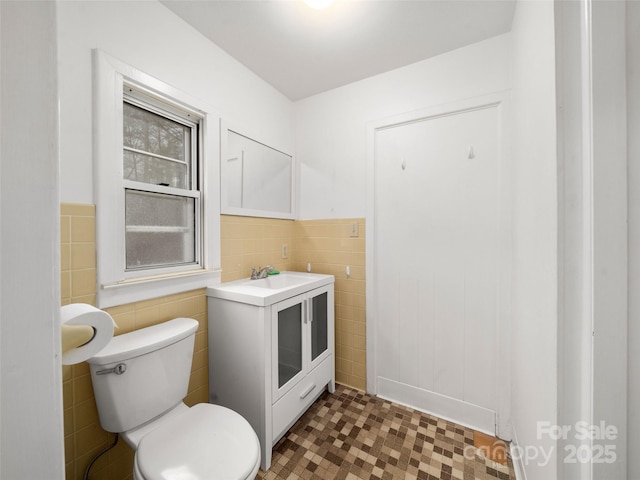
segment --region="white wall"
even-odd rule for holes
[[[557,252],[557,202],[554,24],[554,6],[552,1],[535,2],[518,2],[512,27],[513,45],[512,49],[514,102],[514,184],[513,253],[512,392],[512,418],[515,439],[521,447],[532,446],[553,452],[546,466],[540,465],[538,459],[526,464],[527,480],[556,478],[555,442],[548,437],[537,438],[537,421],[547,421],[554,425],[557,420],[557,292],[558,285]]]
[[[4,1],[0,3],[1,21],[1,78],[0,143],[1,167],[0,198],[2,225],[0,237],[0,262],[2,273],[0,284],[0,426],[0,477],[4,479],[43,479],[62,480],[64,476],[64,456],[62,410],[62,375],[60,357],[59,303],[60,295],[56,59],[55,2],[16,2]]]
[[[180,19],[158,2],[125,0],[114,2],[59,2],[59,80],[60,102],[61,202],[94,203],[92,187],[92,84],[91,49],[98,48],[126,63],[212,105],[224,119],[228,120],[244,133],[283,151],[294,151],[293,105],[290,101]]]
[[[638,160],[640,156],[640,113],[640,2],[627,2],[626,20],[627,76],[628,162],[629,265],[629,280],[628,289],[629,293],[628,334],[628,448],[628,467],[627,478],[632,479],[640,479],[640,423],[640,390],[640,295],[634,292],[640,291],[640,164]]]
[[[508,55],[511,36],[506,34],[470,46],[357,82],[296,102],[296,154],[301,165],[299,218],[306,219],[364,217],[366,208],[366,122],[406,112],[509,89]]]

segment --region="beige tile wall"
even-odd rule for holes
[[[62,304],[75,303],[82,303],[95,304],[96,267],[95,240],[95,207],[91,205],[63,204],[61,208],[61,290]]]
[[[118,325],[115,335],[128,332],[180,316],[195,318],[200,324],[197,334],[188,396],[185,401],[190,405],[208,400],[207,306],[205,289],[184,293],[107,309]],[[96,453],[110,443],[112,435],[104,431],[100,427],[88,366],[83,364],[63,367],[63,391],[66,473],[66,479],[81,480],[87,466]],[[87,303],[95,305],[96,291],[95,208],[89,205],[61,204],[61,270],[62,304],[75,303]],[[121,439],[118,446],[93,465],[91,472],[91,480],[127,480],[132,478],[133,452]]]
[[[362,390],[366,390],[366,369],[365,262],[365,219],[313,220],[296,221],[292,269],[298,271],[305,271],[309,262],[313,272],[331,274],[335,275],[336,374],[336,381]],[[357,224],[358,237],[350,237],[350,228],[353,223]],[[345,274],[346,266],[350,267],[350,278]]]
[[[224,215],[221,218],[221,243],[222,281],[226,282],[249,277],[253,267],[272,265],[275,269],[283,271],[291,269],[291,252],[293,245],[294,221],[288,220]],[[282,259],[282,244],[287,244],[289,250],[288,258]]]

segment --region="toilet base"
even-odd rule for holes
[[[137,463],[137,459],[134,459],[133,480],[155,480],[153,479],[145,479],[142,475],[140,471]],[[252,480],[256,477],[259,470],[261,460],[260,456],[259,456],[254,467],[252,471],[246,479],[247,480]],[[209,480],[215,480],[213,479],[206,479]],[[237,479],[240,480],[246,480],[244,479]]]

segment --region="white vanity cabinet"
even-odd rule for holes
[[[261,445],[261,469],[266,470],[270,467],[272,447],[320,395],[326,387],[332,392],[335,388],[334,343],[334,276],[283,271],[280,275],[261,280],[242,280],[208,288],[209,387],[211,403],[227,406],[244,416],[251,424],[259,437]]]

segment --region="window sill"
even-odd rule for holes
[[[126,280],[99,285],[97,298],[98,308],[106,308],[156,298],[196,289],[203,288],[220,283],[221,269],[210,269],[208,270],[200,270],[175,274],[151,276]]]

